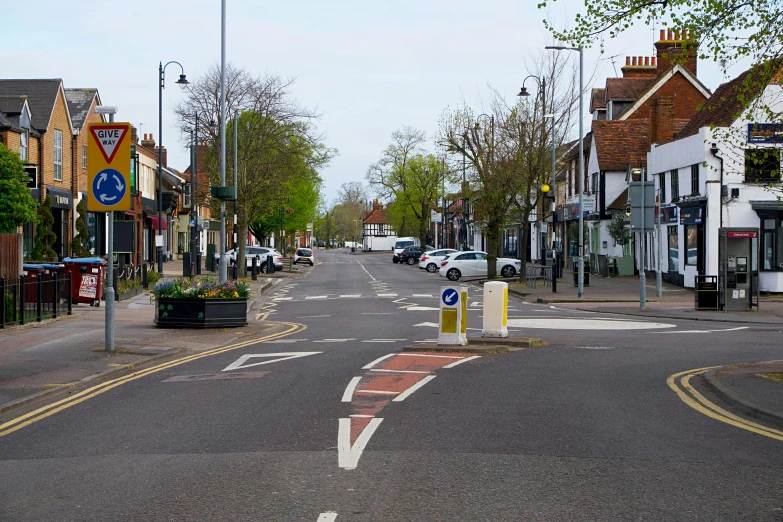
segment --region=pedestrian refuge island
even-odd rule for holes
[[[467,302],[468,296],[467,287],[463,286],[442,286],[440,294],[439,333],[437,343],[439,345],[456,345],[463,346],[467,345],[467,338],[466,334],[467,326]]]
[[[507,321],[508,299],[508,284],[504,282],[486,282],[483,287],[483,320],[482,337],[498,337],[503,338],[508,337]]]

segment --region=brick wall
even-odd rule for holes
[[[682,74],[677,73],[668,81],[655,93],[655,97],[672,97],[674,100],[674,118],[679,119],[689,119],[695,114],[699,106],[705,102],[707,98],[689,81]],[[627,119],[644,119],[649,118],[652,98],[649,99],[632,114]]]
[[[48,128],[43,136],[43,185],[70,190],[72,185],[72,174],[71,170],[72,160],[72,138],[70,122],[62,90],[60,90],[57,95]],[[54,181],[54,130],[62,131],[63,137],[62,155],[63,175],[62,181]]]

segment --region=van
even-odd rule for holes
[[[397,239],[393,248],[392,247],[393,255],[393,263],[399,263],[399,255],[406,247],[411,246],[418,245],[418,238],[408,237],[402,237]]]

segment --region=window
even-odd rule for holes
[[[28,159],[28,135],[27,131],[22,131],[20,138],[20,146],[19,153],[21,161],[26,162]]]
[[[699,195],[699,165],[691,165],[691,195]]]
[[[686,246],[685,265],[697,265],[698,257],[698,229],[699,225],[685,225]]]
[[[668,267],[668,272],[675,273],[679,272],[679,261],[678,238],[678,226],[668,226],[668,250],[669,254]]]
[[[678,170],[671,170],[671,199],[673,202],[679,200],[679,187],[678,174]]]
[[[593,173],[592,175],[590,192],[593,194],[597,194],[598,190],[598,175],[597,173]]]
[[[63,181],[62,162],[63,145],[62,136],[63,138],[62,131],[56,130],[54,132],[54,149],[53,153],[54,169],[54,179],[57,181]]]
[[[183,187],[183,208],[190,208],[192,205],[192,187],[190,183],[186,183]]]
[[[783,218],[779,215],[776,217],[766,217],[761,220],[762,230],[762,264],[761,269],[764,271],[783,271]]]
[[[88,148],[85,144],[82,149],[82,159],[83,169],[87,169],[87,152]]]
[[[745,151],[745,183],[766,183],[780,179],[780,160],[779,149],[751,149]]]
[[[666,199],[666,176],[665,172],[664,172],[659,175],[660,197],[660,204],[661,204],[665,203]]]

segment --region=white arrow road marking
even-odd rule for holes
[[[662,333],[674,334],[689,333],[703,333],[724,332],[735,331],[749,329],[746,325],[745,327],[738,327],[726,329],[702,330],[693,330],[675,331],[659,332]]]
[[[280,353],[256,354],[249,354],[243,355],[238,359],[222,370],[224,372],[241,368],[247,368],[260,365],[268,364],[281,361],[319,354],[324,352],[284,352]],[[268,357],[277,357],[276,359],[268,360],[260,362],[248,364],[243,364],[253,358],[266,358]]]
[[[350,445],[351,425],[351,418],[339,418],[338,445],[338,464],[340,468],[350,470],[355,469],[366,445],[380,424],[384,420],[381,418],[373,418],[357,438],[353,446]]]
[[[439,324],[431,322],[423,322],[412,326],[416,326],[435,327],[439,327]]]
[[[319,517],[316,522],[334,522],[336,519],[338,515],[336,512],[326,512],[319,514]]]

